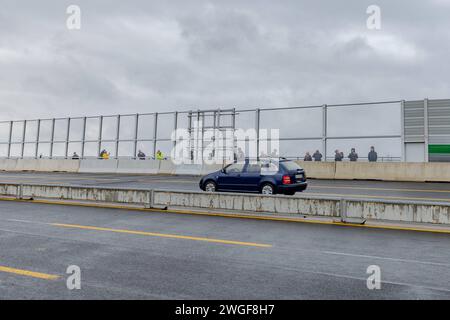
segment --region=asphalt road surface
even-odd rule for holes
[[[426,183],[404,182],[360,181],[328,180],[314,180],[310,179],[308,188],[304,194],[314,194],[320,196],[334,196],[355,198],[400,200],[425,201],[450,202],[450,183]],[[99,174],[42,173],[33,173],[21,172],[17,173],[7,172],[0,172],[0,183],[35,183],[81,185],[88,186],[135,187],[174,190],[189,190],[200,191],[198,184],[199,177],[191,176],[147,175]]]
[[[366,229],[344,226],[322,225],[165,213],[140,212],[114,209],[92,208],[0,201],[0,299],[450,299],[450,235],[443,234],[376,229]],[[81,290],[68,290],[66,270],[73,264],[81,269]],[[367,268],[372,265],[379,266],[381,273],[381,290],[367,289]]]

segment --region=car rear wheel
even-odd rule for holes
[[[215,192],[216,190],[216,183],[213,181],[207,181],[205,184],[205,191],[208,192]]]
[[[273,185],[269,183],[265,183],[267,184],[263,184],[261,188],[261,193],[265,195],[270,195],[275,194],[275,190]]]

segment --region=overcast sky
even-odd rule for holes
[[[449,98],[450,50],[450,0],[404,1],[347,0],[343,1],[262,0],[256,1],[237,0],[205,1],[200,0],[156,1],[42,0],[38,1],[0,0],[0,120],[179,110],[224,107],[275,107],[387,100],[434,98]],[[81,30],[68,30],[66,8],[73,3],[81,8]],[[368,6],[374,4],[381,8],[381,30],[368,30],[366,23]],[[389,113],[376,111],[367,114],[368,118],[385,116]],[[353,115],[341,115],[345,120]],[[394,110],[394,120],[399,113]]]
[[[100,1],[96,0],[80,1],[44,1],[0,0],[0,118],[4,120],[25,118],[91,114],[141,112],[196,108],[243,106],[275,107],[315,104],[395,99],[438,98],[449,97],[450,51],[450,0],[408,1],[299,1],[247,1],[243,0],[201,1]],[[382,16],[381,30],[368,30],[366,8],[372,4],[380,5]],[[66,26],[67,8],[71,3],[81,7],[81,30],[68,30]]]

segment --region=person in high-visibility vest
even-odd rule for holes
[[[164,160],[164,156],[163,154],[159,149],[156,154],[156,159],[159,160]]]

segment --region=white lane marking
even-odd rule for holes
[[[385,257],[377,256],[365,255],[346,253],[341,252],[325,251],[320,251],[323,253],[333,255],[337,255],[355,257],[371,259],[376,259],[392,261],[398,262],[413,263],[438,266],[450,267],[450,264],[434,262],[415,260],[397,258]]]

